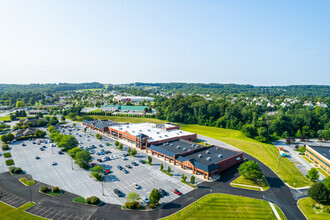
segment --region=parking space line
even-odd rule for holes
[[[53,212],[52,210],[48,215],[47,213],[47,216],[43,216],[47,218],[48,218],[48,216],[52,216],[52,214],[58,210],[54,209],[53,208]]]
[[[46,207],[41,207],[40,209],[36,209],[36,212],[32,213],[32,212],[30,213],[37,215],[38,215],[40,211],[40,213],[44,210],[48,208]]]

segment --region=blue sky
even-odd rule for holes
[[[181,0],[171,1],[142,0],[122,1],[42,0],[38,1],[34,0],[0,0],[0,83],[90,82],[95,81],[103,83],[152,82],[204,82],[250,84],[257,85],[330,84],[330,1],[297,1],[252,1],[237,1],[233,0],[223,1],[185,1]]]

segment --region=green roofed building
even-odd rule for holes
[[[107,112],[129,112],[133,113],[138,112],[142,113],[146,110],[144,109],[149,107],[147,106],[136,106],[118,105],[103,105],[101,108],[102,111]]]

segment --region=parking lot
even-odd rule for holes
[[[97,159],[106,156],[121,155],[127,152],[115,149],[114,140],[110,139],[97,140],[93,131],[87,131],[88,136],[81,130],[77,131],[75,130],[71,132],[81,144],[79,146],[87,146],[96,145],[95,154],[92,155],[94,163],[101,165],[106,169],[110,169],[111,173],[104,176],[104,181],[103,185],[104,193],[104,197],[102,194],[102,184],[90,177],[90,172],[82,169],[75,165],[71,159],[67,154],[59,155],[58,153],[59,149],[50,147],[50,143],[38,145],[33,143],[33,141],[15,142],[11,145],[12,148],[11,153],[16,165],[20,167],[37,180],[53,186],[58,186],[64,190],[86,197],[97,195],[103,202],[123,205],[127,200],[127,196],[129,192],[136,192],[141,196],[148,197],[153,188],[161,188],[170,194],[161,199],[160,203],[167,203],[179,197],[179,196],[173,193],[173,189],[177,189],[184,194],[194,189],[180,182],[181,178],[181,171],[175,167],[171,166],[174,176],[171,177],[159,171],[160,162],[165,162],[153,158],[153,162],[154,166],[139,163],[139,159],[147,160],[147,154],[138,152],[137,157],[128,156],[125,161],[119,158],[104,162],[97,162]],[[115,187],[124,193],[126,197],[118,197],[114,192]],[[95,155],[102,150],[100,149],[109,150],[112,152],[106,155]],[[118,164],[123,167],[130,173],[125,173],[117,169]],[[141,189],[135,189],[132,185],[134,183],[140,185]],[[47,146],[43,152],[39,149],[43,146]],[[130,162],[134,161],[139,165],[133,166]],[[7,167],[3,170],[3,164],[0,171],[8,171]],[[130,164],[132,168],[125,168],[126,164]],[[110,142],[111,146],[106,146],[106,142]],[[51,165],[51,162],[56,162],[58,165]],[[70,133],[66,128],[65,134]],[[41,159],[34,159],[37,155]],[[104,147],[98,147],[101,143]],[[24,142],[26,146],[21,146]],[[123,149],[127,149],[126,145]]]

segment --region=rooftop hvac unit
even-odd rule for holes
[[[184,151],[186,151],[186,148],[183,148]]]
[[[206,160],[210,161],[212,159],[209,157],[207,157]]]
[[[163,147],[164,146],[167,144],[163,143]]]
[[[202,158],[202,155],[200,154],[198,154],[198,158]]]
[[[209,151],[207,149],[206,154],[209,154]]]
[[[242,158],[238,157],[237,156],[236,160],[240,160]]]
[[[222,158],[222,154],[219,154],[218,157],[221,158]]]
[[[195,146],[195,148],[198,148],[198,146]]]
[[[170,145],[171,146],[173,146],[172,142]]]
[[[188,152],[192,150],[190,149],[188,149]]]
[[[180,149],[180,146],[177,146],[177,149]]]

